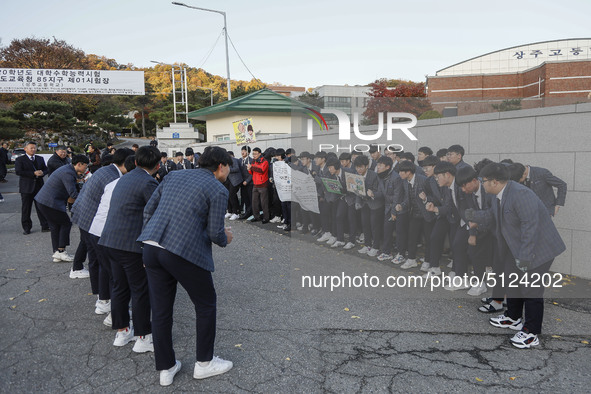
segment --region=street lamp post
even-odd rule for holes
[[[226,13],[222,11],[215,10],[186,5],[186,4],[178,2],[172,2],[172,4],[189,8],[194,9],[211,12],[218,13],[222,15],[224,19],[225,46],[226,58],[227,80],[228,100],[231,100],[230,71],[229,63],[228,42],[228,34],[226,18]]]

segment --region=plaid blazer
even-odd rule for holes
[[[555,176],[548,170],[544,168],[530,166],[529,178],[529,182],[526,181],[527,186],[531,188],[542,201],[546,207],[551,216],[554,216],[555,205],[564,206],[567,192],[567,184],[559,178]],[[558,192],[556,197],[554,193],[553,187],[556,187]]]
[[[210,272],[214,272],[214,264],[212,254],[212,242],[224,248],[228,242],[224,229],[224,217],[227,206],[229,193],[222,183],[216,179],[212,172],[206,169],[173,171],[167,176],[155,191],[144,209],[144,228],[137,241],[154,241],[170,252],[177,255]]]
[[[548,262],[565,251],[566,247],[543,203],[530,188],[510,180],[503,192],[500,208],[496,202],[487,211],[479,211],[475,213],[474,221],[478,223],[493,229],[500,248],[503,236],[514,258],[531,262],[531,268],[536,268]]]
[[[146,205],[155,190],[158,186],[158,182],[143,169],[139,167],[137,167],[120,179],[113,190],[109,210],[103,231],[99,240],[99,244],[110,248],[142,254],[142,244],[136,241],[142,230],[143,222],[143,212]]]
[[[62,212],[66,212],[66,209],[68,197],[75,198],[78,196],[77,183],[77,173],[72,164],[67,164],[57,169],[44,185],[34,198],[39,203]]]
[[[88,232],[98,208],[105,186],[112,181],[120,177],[120,172],[116,166],[113,164],[98,169],[83,186],[81,191],[72,208],[72,222],[78,225],[80,229]]]

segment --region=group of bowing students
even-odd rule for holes
[[[458,276],[463,279],[445,282],[444,289],[450,291],[467,290],[469,296],[480,296],[488,291],[487,283],[494,283],[491,297],[484,297],[478,311],[485,313],[502,312],[509,302],[504,299],[513,292],[502,280],[487,281],[488,275],[526,272],[521,268],[515,272],[516,261],[527,261],[531,272],[542,264],[547,272],[553,259],[564,250],[564,245],[551,219],[565,203],[567,184],[546,169],[517,163],[507,158],[497,164],[486,158],[471,166],[463,160],[464,148],[458,144],[434,153],[429,147],[421,147],[418,152],[418,166],[411,152],[379,151],[377,146],[370,146],[369,156],[357,152],[336,154],[332,152],[302,153],[290,160],[291,169],[313,176],[317,186],[319,214],[304,210],[296,203],[291,204],[293,220],[301,233],[309,233],[332,248],[354,249],[359,244],[358,253],[393,263],[403,269],[418,268],[425,273],[424,278],[441,275],[444,264],[451,268],[448,277]],[[503,315],[489,320],[493,326],[511,328],[520,332],[510,342],[517,347],[528,348],[538,344],[543,308],[541,294],[522,289],[518,295],[528,294],[534,303],[528,316],[526,301],[526,327],[521,320],[521,312],[510,311],[514,320]],[[491,184],[509,186],[527,195],[513,210],[502,215],[495,200],[502,201]],[[511,221],[532,226],[526,233],[515,235],[523,240],[523,245],[512,245],[512,240],[505,242],[504,226]],[[543,231],[550,232],[554,247],[542,263],[531,250],[541,240]],[[364,177],[365,196],[347,191],[347,172]],[[321,178],[340,180],[341,193],[330,192]],[[451,262],[441,260],[447,239]],[[543,208],[534,212],[545,217],[526,218],[531,207]],[[422,261],[417,257],[421,243],[424,251]],[[497,213],[498,223],[490,218]],[[519,255],[529,250],[527,257]]]

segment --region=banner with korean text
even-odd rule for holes
[[[0,93],[26,93],[49,94],[93,94],[116,95],[145,95],[144,71],[81,70],[53,69],[36,69],[0,68]]]

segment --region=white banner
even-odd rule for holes
[[[292,188],[291,179],[291,167],[283,161],[277,161],[273,163],[273,180],[280,200],[283,202],[291,201]]]
[[[51,69],[34,69],[0,68],[0,93],[75,94],[135,95],[145,95],[144,72],[140,71],[81,70]]]
[[[319,213],[318,199],[316,185],[312,176],[311,176],[299,171],[292,171],[292,201],[299,203],[304,210],[316,213]]]

